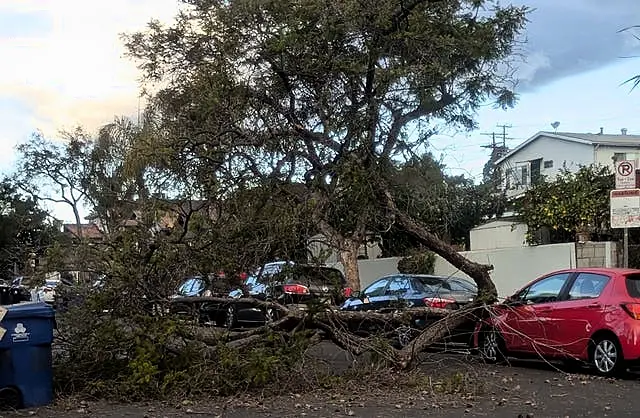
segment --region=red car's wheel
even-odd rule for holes
[[[499,332],[494,328],[488,328],[481,331],[480,337],[479,350],[480,355],[485,362],[493,364],[501,362],[506,359],[506,348],[504,340]]]
[[[624,361],[620,345],[616,337],[612,335],[602,335],[591,340],[590,347],[590,359],[592,364],[600,375],[611,376],[618,374],[623,368]]]

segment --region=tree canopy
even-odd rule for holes
[[[469,243],[469,231],[485,219],[501,213],[505,204],[502,194],[495,193],[491,184],[475,184],[473,180],[462,175],[450,175],[446,173],[446,167],[435,159],[429,152],[420,156],[415,156],[397,166],[390,183],[393,195],[399,207],[415,219],[420,221],[439,237],[448,243],[468,249]],[[382,233],[383,252],[385,256],[406,256],[421,243],[399,226],[395,225]]]
[[[299,376],[292,368],[314,339],[328,337],[355,354],[372,350],[403,369],[413,364],[422,350],[471,317],[475,318],[498,294],[489,276],[490,266],[470,262],[446,242],[461,234],[452,225],[465,226],[491,205],[467,178],[446,176],[432,157],[410,158],[425,148],[440,128],[473,129],[475,112],[481,105],[511,106],[515,100],[510,63],[526,21],[526,9],[488,0],[183,0],[183,10],[169,27],[153,21],[145,31],[124,36],[129,53],[140,65],[146,88],[154,92],[139,125],[119,119],[92,136],[81,129],[66,135],[63,142],[49,142],[38,136],[20,147],[19,173],[27,191],[40,198],[63,201],[73,207],[79,225],[78,205],[86,201],[108,232],[96,242],[74,239],[75,251],[56,251],[63,261],[75,256],[76,265],[102,276],[101,290],[87,292],[86,303],[61,318],[64,346],[60,353],[60,382],[98,394],[111,393],[130,399],[176,393],[189,396],[203,392],[225,394],[260,386],[274,376]],[[366,312],[343,312],[310,303],[308,310],[291,309],[269,300],[199,297],[190,299],[196,304],[222,303],[226,311],[246,302],[256,310],[272,308],[285,316],[262,327],[237,333],[220,333],[190,324],[203,322],[195,304],[189,312],[171,312],[179,282],[187,275],[211,276],[218,268],[249,269],[276,257],[296,258],[306,249],[302,238],[321,232],[339,252],[348,281],[345,287],[359,289],[357,254],[366,237],[397,229],[475,278],[479,293],[468,311],[420,308],[419,315],[444,317],[403,348],[381,347],[378,333],[360,336],[360,325],[367,317],[383,323],[380,330],[416,323],[414,316]],[[49,186],[54,195],[41,195],[39,186]],[[289,355],[296,346],[299,357]]]
[[[379,225],[381,219],[390,219],[380,196],[384,191],[392,159],[423,144],[441,124],[464,129],[474,128],[474,111],[489,100],[503,107],[513,104],[514,98],[509,59],[516,50],[518,37],[526,22],[525,7],[502,6],[490,1],[417,0],[413,1],[377,0],[366,4],[355,0],[336,1],[250,0],[223,1],[191,0],[169,28],[152,21],[147,31],[130,35],[125,39],[131,56],[137,59],[147,82],[161,89],[152,102],[151,117],[162,133],[137,151],[157,169],[171,171],[180,182],[197,180],[197,191],[210,200],[244,184],[256,184],[266,181],[299,182],[305,185],[306,196],[297,195],[301,200],[314,202],[313,217],[322,233],[340,250],[351,285],[357,289],[357,249],[372,225]],[[432,246],[440,241],[430,235]]]
[[[43,256],[48,247],[53,244],[59,232],[58,227],[49,217],[47,211],[40,207],[37,201],[20,193],[18,188],[10,179],[4,179],[0,184],[0,279],[9,279],[15,274],[33,273],[35,265],[40,257]]]

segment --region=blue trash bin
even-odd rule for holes
[[[29,302],[6,306],[7,311],[0,324],[6,331],[0,342],[0,402],[6,407],[25,408],[49,405],[53,400],[52,352],[51,348],[55,316],[53,308],[45,303],[33,303]]]

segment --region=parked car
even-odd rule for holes
[[[326,303],[339,306],[345,300],[345,294],[350,293],[345,277],[340,270],[332,267],[291,263],[280,267],[280,271],[274,273],[264,269],[256,280],[257,285],[248,290],[251,295],[264,299],[269,299],[284,305],[297,305],[302,309],[311,301]]]
[[[197,305],[174,298],[177,302],[172,303],[171,312],[195,315],[200,323],[209,323],[228,328],[259,326],[278,319],[278,313],[275,309],[257,307],[250,301],[243,303],[241,299],[248,298],[277,302],[283,305],[294,306],[304,310],[308,303],[331,303],[337,305],[343,301],[346,287],[346,281],[343,274],[338,269],[321,266],[297,264],[289,262],[266,263],[257,273],[247,277],[242,289],[235,289],[228,293],[228,299],[234,303],[218,302],[205,302]],[[178,293],[180,297],[205,296],[209,288],[207,282],[199,277],[184,281]]]
[[[10,284],[3,280],[0,280],[0,305],[8,305],[29,301],[33,298],[30,291],[24,284],[24,278],[20,276],[12,279]]]
[[[243,284],[244,289],[240,289],[244,292],[252,297],[260,299],[266,299],[268,291],[267,287],[273,277],[282,272],[286,267],[293,267],[296,263],[289,261],[278,261],[265,264],[246,279]],[[239,298],[238,288],[229,296]]]
[[[340,309],[347,310],[369,310],[392,309],[407,307],[426,307],[452,309],[457,309],[473,301],[478,292],[475,283],[462,278],[427,275],[396,274],[383,277],[375,281],[361,292],[354,294],[346,300]]]
[[[589,268],[556,271],[538,278],[517,292],[503,303],[493,306],[488,317],[478,323],[474,335],[474,342],[483,358],[491,362],[503,360],[506,356],[523,357],[539,356],[560,359],[571,362],[579,361],[590,364],[602,375],[613,375],[640,358],[640,270],[629,269]]]
[[[426,307],[446,309],[458,309],[472,302],[477,294],[477,286],[472,282],[464,278],[426,275],[396,274],[383,277],[375,281],[361,292],[356,292],[344,302],[340,309],[350,311],[389,310],[398,310],[414,307]],[[401,346],[408,344],[421,331],[439,318],[425,314],[413,317],[411,323],[397,328],[392,332],[394,342]],[[474,327],[474,323],[470,320],[449,333],[444,343],[448,345],[461,346],[467,350],[471,345]],[[379,324],[370,324],[365,322],[352,331],[368,333],[380,331]]]
[[[50,304],[54,304],[56,295],[55,288],[61,283],[60,279],[46,279],[44,286],[37,288],[36,292],[38,300]]]

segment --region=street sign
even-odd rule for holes
[[[612,190],[610,193],[610,206],[611,228],[631,228],[640,227],[640,189],[629,189],[625,190]]]
[[[632,189],[636,188],[636,174],[635,161],[630,161],[620,161],[615,164],[615,189]]]

